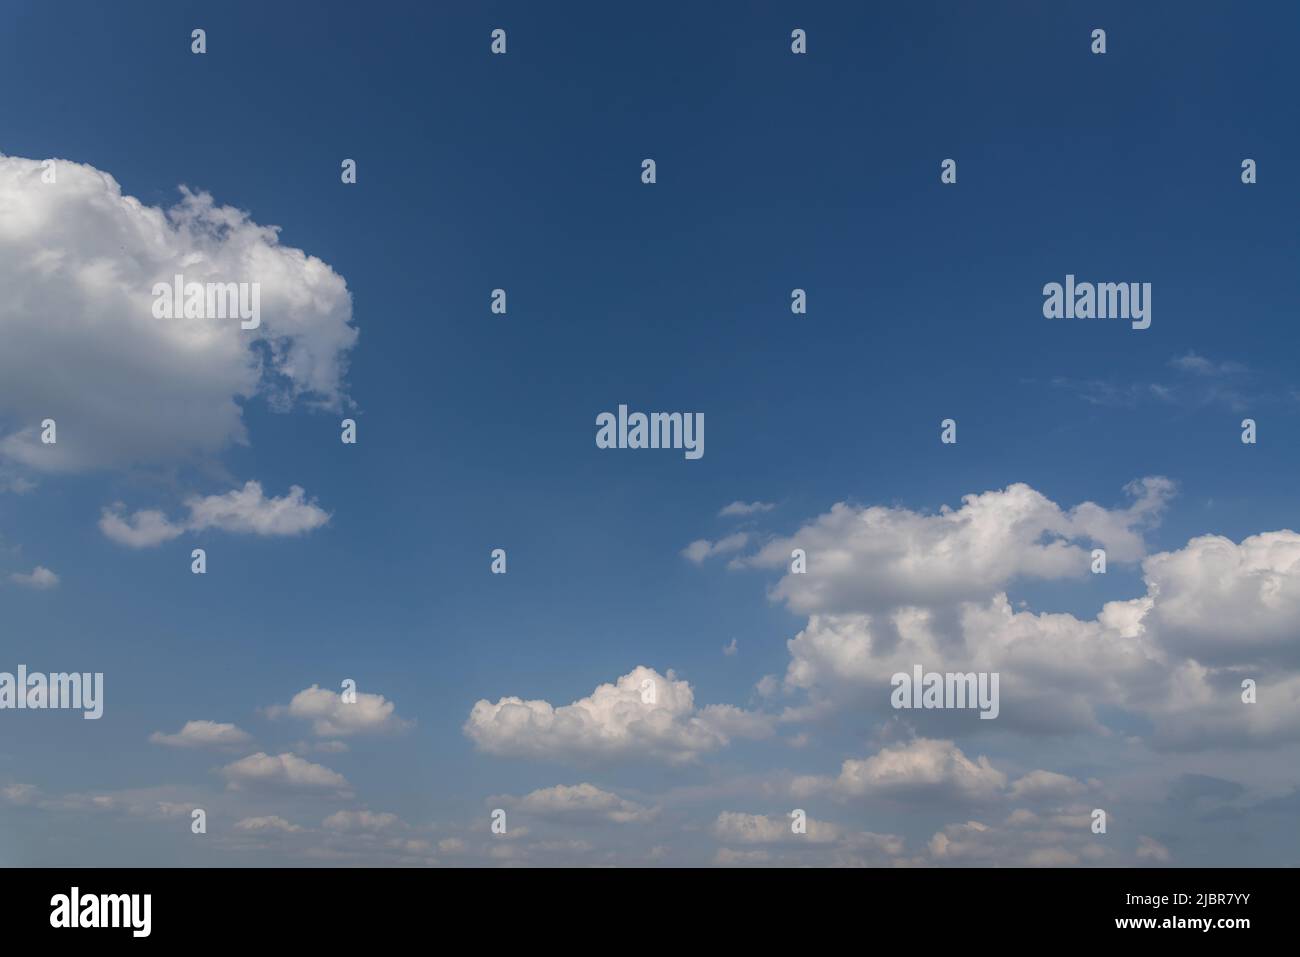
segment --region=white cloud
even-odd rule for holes
[[[1163,749],[1264,746],[1300,739],[1300,647],[1293,638],[1300,615],[1300,534],[1289,530],[1260,533],[1237,543],[1220,536],[1195,537],[1182,548],[1141,557],[1140,527],[1159,512],[1172,485],[1161,478],[1130,485],[1137,499],[1129,509],[1109,512],[1087,504],[1065,512],[1026,486],[966,498],[962,510],[930,516],[898,509],[835,509],[777,547],[780,556],[791,542],[811,543],[808,575],[785,575],[775,590],[794,608],[837,608],[814,612],[788,645],[790,657],[782,687],[787,694],[806,694],[809,702],[787,708],[782,721],[804,721],[847,706],[888,715],[891,676],[920,664],[928,671],[999,673],[1001,712],[997,721],[971,725],[951,710],[902,714],[918,730],[937,738],[966,730],[1107,734],[1105,721],[1122,712],[1146,717],[1152,727],[1148,743]],[[1089,551],[1051,536],[1067,528],[1113,550],[1140,561],[1146,593],[1105,603],[1094,618],[1014,607],[1002,586],[1016,577],[1047,577],[1063,554],[1072,556],[1057,571],[1088,576]],[[1242,679],[1257,681],[1258,704],[1242,704]],[[764,678],[757,690],[767,697],[777,690],[774,679]]]
[[[732,737],[765,737],[772,732],[771,718],[722,704],[696,708],[692,687],[669,670],[666,676],[640,665],[614,683],[599,685],[590,696],[558,708],[545,701],[505,697],[495,703],[479,699],[462,729],[480,749],[491,754],[555,760],[603,758],[649,758],[678,764],[695,760],[699,755],[725,746]]]
[[[1221,536],[1207,535],[1192,539],[1184,548],[1151,556],[1142,565],[1152,605],[1143,622],[1165,647],[1209,666],[1284,659],[1293,665],[1300,664],[1300,645],[1295,641],[1300,617],[1300,534],[1287,530],[1253,535],[1237,544]]]
[[[722,811],[711,827],[713,835],[723,843],[754,844],[806,843],[817,844],[836,843],[844,835],[838,826],[806,817],[806,833],[797,834],[792,831],[793,819],[788,817],[768,816],[731,811]]]
[[[59,576],[51,570],[43,566],[38,565],[29,573],[14,573],[9,576],[11,582],[26,587],[43,590],[55,587],[60,581]]]
[[[120,544],[138,548],[154,546],[175,538],[187,531],[217,530],[263,536],[294,536],[313,530],[327,523],[330,516],[313,501],[306,501],[304,489],[295,485],[281,498],[266,498],[259,482],[249,480],[242,488],[211,496],[192,496],[184,502],[190,513],[184,520],[174,523],[161,511],[154,509],[139,510],[128,516],[120,503],[102,511],[99,526],[104,535]]]
[[[1006,775],[992,767],[987,758],[981,755],[973,762],[951,741],[918,738],[906,744],[881,749],[878,753],[864,760],[850,759],[844,761],[838,778],[834,783],[834,792],[843,798],[891,797],[903,800],[922,798],[963,801],[992,799],[1000,795],[1006,784]]]
[[[774,504],[757,501],[748,503],[737,500],[727,505],[718,513],[720,517],[745,517],[750,515],[768,512],[775,508]]]
[[[1044,770],[1035,770],[1023,776],[1014,782],[1009,792],[1012,799],[1036,801],[1045,800],[1062,800],[1076,796],[1084,790],[1084,784],[1068,776]]]
[[[221,773],[227,780],[229,789],[237,789],[250,785],[281,789],[297,789],[346,793],[350,789],[347,780],[341,775],[323,766],[309,762],[290,753],[271,756],[261,751],[234,762],[222,768]]]
[[[218,748],[239,747],[248,743],[251,739],[250,735],[233,724],[215,722],[208,720],[187,721],[178,733],[172,734],[157,732],[151,734],[149,740],[154,743],[175,747],[189,748],[214,747]]]
[[[299,404],[337,409],[346,402],[344,384],[347,356],[358,335],[351,323],[351,299],[344,280],[319,259],[279,243],[276,227],[258,226],[245,212],[216,204],[209,195],[182,190],[180,203],[165,211],[124,195],[113,177],[88,165],[57,159],[57,182],[42,184],[40,160],[0,156],[0,333],[12,347],[0,351],[0,457],[30,469],[51,472],[200,460],[247,441],[241,403],[260,395],[279,411]],[[259,282],[262,325],[245,331],[236,320],[153,318],[153,286],[178,274],[197,282]],[[47,446],[38,440],[39,423],[47,417],[58,421],[58,442]]]
[[[1145,552],[1141,528],[1158,517],[1174,486],[1165,478],[1146,478],[1127,487],[1135,501],[1128,509],[1108,510],[1089,502],[1066,511],[1024,483],[964,498],[960,509],[943,508],[936,515],[879,506],[861,508],[841,503],[789,537],[774,540],[741,562],[761,567],[788,568],[792,549],[802,548],[808,556],[806,574],[786,573],[771,594],[799,613],[885,611],[908,606],[932,607],[985,598],[1015,578],[1055,579],[1088,575],[1093,543],[1107,548],[1109,562],[1139,560]]]
[[[705,539],[700,539],[692,542],[682,550],[681,554],[689,560],[696,564],[701,564],[708,558],[741,550],[748,544],[749,538],[748,534],[743,532],[733,534],[715,542],[711,542]]]
[[[627,800],[587,783],[572,786],[560,785],[533,791],[515,803],[520,810],[533,815],[571,820],[606,821],[617,823],[636,823],[649,821],[657,817],[657,810]]]
[[[354,832],[377,832],[390,830],[400,826],[401,822],[397,815],[390,813],[376,813],[365,810],[356,811],[339,811],[324,819],[323,826],[331,830]]]
[[[926,866],[950,866],[1075,867],[1087,864],[1113,866],[1134,861],[1122,861],[1117,850],[1091,833],[1089,810],[1083,806],[1069,806],[1042,815],[1018,809],[999,822],[987,823],[976,821],[948,825],[932,835],[923,853],[908,863]]]
[[[396,732],[410,727],[412,723],[395,715],[395,703],[378,694],[356,692],[355,701],[346,702],[341,693],[330,691],[314,685],[296,694],[287,706],[276,705],[266,709],[267,716],[273,718],[284,716],[311,721],[313,733],[320,737],[341,737],[359,734]]]
[[[292,824],[280,816],[248,817],[237,821],[233,827],[236,831],[255,833],[277,832],[290,833],[296,833],[303,830],[300,826]]]

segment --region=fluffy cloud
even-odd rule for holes
[[[99,526],[104,535],[120,544],[138,548],[155,546],[175,538],[187,531],[217,530],[263,536],[294,536],[313,530],[325,524],[330,516],[313,501],[306,501],[304,489],[293,485],[287,494],[278,498],[266,498],[259,482],[249,481],[243,487],[223,494],[207,496],[192,496],[184,502],[190,513],[187,518],[174,523],[160,511],[152,509],[140,510],[128,516],[120,503],[102,511]]]
[[[258,225],[245,212],[215,203],[211,196],[182,189],[180,203],[164,211],[124,195],[113,177],[90,166],[59,159],[55,183],[42,183],[40,161],[0,155],[0,331],[8,345],[0,354],[0,458],[38,471],[65,471],[200,459],[247,440],[241,403],[261,395],[278,411],[300,404],[338,409],[346,400],[344,385],[347,356],[358,335],[351,323],[351,299],[344,280],[319,259],[279,243],[277,228]],[[245,331],[236,320],[153,318],[153,286],[180,273],[187,282],[259,282],[262,325]],[[58,443],[44,446],[38,439],[39,423],[47,417],[58,421]]]
[[[640,805],[586,783],[571,786],[561,785],[534,791],[514,803],[522,811],[528,814],[574,821],[605,821],[617,823],[634,823],[650,821],[657,816],[657,810]]]
[[[1153,606],[1143,622],[1168,649],[1210,666],[1282,661],[1293,667],[1300,665],[1300,644],[1295,640],[1300,619],[1300,534],[1287,530],[1254,535],[1237,544],[1224,537],[1210,535],[1193,538],[1184,548],[1151,556],[1143,564],[1143,571]]]
[[[175,747],[190,748],[215,747],[219,748],[240,747],[251,741],[251,736],[233,724],[215,722],[207,720],[187,721],[178,733],[172,734],[157,732],[151,734],[149,740],[154,743]]]
[[[737,500],[729,504],[719,511],[719,517],[743,517],[768,512],[775,508],[775,504],[758,501],[748,503]]]
[[[1001,712],[997,722],[970,723],[970,712],[908,710],[906,720],[933,737],[1008,729],[1034,733],[1107,733],[1107,721],[1124,712],[1146,718],[1154,747],[1177,749],[1273,744],[1300,739],[1300,649],[1292,638],[1300,615],[1300,534],[1287,530],[1262,533],[1237,543],[1219,536],[1194,537],[1185,547],[1143,557],[1137,530],[1159,512],[1171,487],[1164,479],[1148,479],[1129,487],[1137,501],[1119,513],[1086,504],[1066,511],[1025,486],[970,497],[959,511],[928,515],[897,509],[851,509],[841,505],[777,546],[773,556],[785,556],[794,541],[809,547],[809,574],[784,576],[775,591],[794,608],[816,608],[807,623],[788,644],[790,658],[782,686],[788,694],[807,694],[809,703],[786,710],[791,722],[847,706],[879,715],[889,713],[890,677],[920,664],[928,671],[999,673]],[[1016,579],[1088,572],[1089,553],[1061,536],[1082,536],[1140,562],[1146,593],[1106,603],[1094,618],[1016,608],[1001,587]],[[1243,704],[1241,684],[1247,677],[1258,684],[1257,704]],[[777,682],[764,678],[759,691],[772,695]]]
[[[309,762],[290,753],[271,756],[261,751],[234,762],[222,768],[220,773],[226,778],[229,788],[236,790],[249,785],[278,789],[339,792],[346,793],[350,790],[347,780],[341,775],[323,766]]]
[[[599,685],[591,695],[558,708],[545,701],[505,697],[494,703],[484,699],[476,702],[463,729],[481,750],[492,754],[554,760],[605,758],[647,758],[682,764],[726,745],[732,737],[765,737],[772,731],[770,718],[723,704],[696,708],[692,687],[669,670],[666,676],[648,667],[639,666],[613,683]]]
[[[981,755],[972,761],[951,741],[918,738],[903,745],[884,748],[866,760],[848,759],[843,762],[840,774],[834,785],[834,793],[845,798],[887,797],[902,800],[930,799],[946,801],[983,801],[998,797],[1006,785],[1006,775],[992,767],[987,758]]]
[[[1159,515],[1174,486],[1165,478],[1146,478],[1127,487],[1135,502],[1126,509],[1112,511],[1087,502],[1067,511],[1024,483],[964,498],[960,509],[942,508],[936,515],[879,506],[862,508],[840,503],[793,535],[770,542],[743,562],[760,567],[787,567],[793,548],[802,548],[808,557],[806,574],[786,573],[771,594],[798,613],[887,611],[908,606],[932,607],[985,598],[1015,578],[1055,579],[1088,574],[1092,544],[1105,547],[1110,561],[1136,561],[1146,552],[1140,530]]]
[[[311,721],[313,733],[320,737],[340,737],[358,734],[395,732],[409,727],[411,723],[395,715],[395,703],[378,694],[356,692],[354,702],[346,702],[342,694],[313,686],[294,695],[287,706],[273,706],[265,710],[269,718],[285,716]]]
[[[53,588],[60,582],[59,576],[51,570],[43,566],[38,565],[29,573],[14,573],[9,576],[11,582],[22,586],[41,590]]]

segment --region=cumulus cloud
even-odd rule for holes
[[[314,685],[296,694],[287,706],[277,705],[266,709],[267,716],[273,718],[285,716],[311,721],[313,733],[322,738],[334,738],[359,734],[396,732],[410,727],[412,723],[397,716],[395,712],[395,703],[386,699],[383,695],[356,691],[354,701],[346,701],[341,693],[330,691]]]
[[[475,703],[463,730],[480,749],[490,754],[554,760],[609,758],[647,758],[682,764],[726,745],[733,737],[764,738],[772,733],[771,718],[727,705],[695,706],[692,687],[669,670],[666,676],[640,665],[614,683],[599,685],[591,695],[558,708],[545,701],[503,697],[494,703],[484,699]]]
[[[294,484],[285,496],[266,498],[259,482],[249,481],[242,487],[223,494],[189,497],[184,503],[190,514],[185,518],[174,523],[161,511],[154,509],[139,510],[127,516],[121,502],[102,511],[98,526],[104,535],[117,543],[135,548],[152,547],[173,539],[188,531],[215,529],[232,533],[253,534],[266,537],[299,535],[323,526],[331,517],[313,501],[306,501],[304,489]]]
[[[749,534],[741,532],[731,535],[717,541],[712,541],[701,539],[692,542],[682,550],[681,555],[696,564],[701,564],[708,558],[741,550],[749,543]]]
[[[26,587],[41,590],[50,589],[56,586],[60,580],[59,576],[51,570],[43,566],[38,565],[29,573],[14,573],[9,576],[11,582]]]
[[[1025,485],[967,498],[962,509],[931,516],[900,509],[852,509],[841,505],[774,547],[782,562],[795,541],[809,547],[808,575],[785,575],[773,591],[795,610],[813,608],[805,626],[788,642],[789,660],[781,690],[809,697],[807,703],[787,708],[784,721],[806,720],[846,706],[889,715],[890,677],[920,664],[929,672],[999,673],[1001,712],[997,721],[971,725],[968,712],[910,710],[903,717],[930,737],[1008,729],[1031,733],[1108,733],[1108,722],[1122,712],[1146,718],[1151,745],[1182,750],[1236,745],[1265,746],[1300,739],[1300,648],[1292,638],[1300,615],[1300,534],[1289,530],[1260,533],[1237,543],[1220,536],[1195,537],[1184,547],[1147,556],[1138,532],[1158,515],[1173,485],[1165,479],[1147,479],[1129,486],[1135,502],[1126,509],[1111,512],[1089,503],[1065,511]],[[1091,552],[1061,536],[1080,537],[1139,563],[1146,592],[1104,604],[1094,617],[1034,611],[1010,600],[1004,588],[1017,579],[1088,573]],[[1257,704],[1242,702],[1244,679],[1257,683]],[[768,697],[779,689],[775,678],[764,678],[758,691]],[[766,548],[749,562],[765,563]]]
[[[253,786],[281,789],[347,793],[350,789],[347,781],[341,774],[288,753],[272,756],[261,751],[224,766],[220,771],[230,789],[238,790],[247,786]]]
[[[513,804],[526,814],[586,823],[604,821],[622,824],[646,822],[654,819],[658,813],[657,809],[647,807],[625,799],[586,783],[571,786],[562,785],[535,790]]]
[[[903,800],[929,799],[943,801],[984,801],[999,797],[1006,784],[1006,775],[993,767],[983,754],[972,761],[951,741],[919,738],[905,744],[881,749],[877,754],[863,760],[848,759],[843,762],[839,776],[833,783],[834,794],[847,799],[887,797]]]
[[[1133,501],[1127,509],[1109,510],[1087,501],[1067,511],[1029,486],[1018,482],[1002,490],[964,496],[961,508],[944,507],[936,514],[880,506],[858,507],[841,503],[789,537],[774,540],[742,562],[759,567],[788,567],[793,548],[803,549],[808,556],[806,573],[786,573],[771,594],[798,613],[886,611],[907,606],[937,606],[984,598],[1018,578],[1058,579],[1088,574],[1093,544],[1106,548],[1109,561],[1136,561],[1146,553],[1141,530],[1157,518],[1174,489],[1170,480],[1154,476],[1127,486]]]
[[[41,161],[0,155],[0,329],[8,346],[0,354],[0,459],[33,470],[53,472],[201,460],[247,440],[242,403],[261,396],[277,411],[300,405],[337,409],[347,401],[344,383],[348,353],[357,340],[347,285],[328,265],[296,248],[280,245],[277,228],[259,225],[246,212],[217,204],[210,195],[182,188],[180,202],[165,211],[124,195],[113,176],[87,165],[58,159],[56,183],[41,182]],[[179,274],[188,282],[260,283],[261,325],[245,331],[236,320],[154,318],[153,287]],[[39,442],[39,423],[47,417],[58,421],[58,443]]]
[[[1295,642],[1300,613],[1300,534],[1288,530],[1252,535],[1238,544],[1224,537],[1209,535],[1193,538],[1184,548],[1151,556],[1142,565],[1152,605],[1143,622],[1165,647],[1207,665],[1284,661],[1290,666],[1300,665],[1300,643]]]
[[[220,748],[241,747],[251,741],[251,736],[233,724],[215,722],[208,720],[187,721],[178,733],[172,734],[157,732],[151,734],[149,740],[154,743],[181,748],[196,748],[211,747]]]

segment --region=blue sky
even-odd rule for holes
[[[0,154],[61,164],[55,185],[14,164],[5,191],[8,304],[0,318],[17,359],[0,382],[0,669],[103,671],[106,716],[0,711],[0,861],[18,864],[585,863],[1049,863],[1295,864],[1298,848],[1270,808],[1295,808],[1300,706],[1285,629],[1300,590],[1295,534],[1239,556],[1249,536],[1295,529],[1297,214],[1290,5],[1122,4],[663,4],[634,16],[600,4],[423,6],[133,4],[120,8],[11,2],[0,15]],[[246,215],[247,240],[317,256],[347,289],[298,307],[292,336],[321,367],[340,373],[327,391],[275,403],[271,384],[236,399],[237,422],[197,453],[167,438],[166,422],[209,420],[236,326],[171,367],[136,317],[49,292],[105,262],[119,279],[172,239],[108,238],[141,215],[92,175],[99,170],[145,207],[173,208],[182,184]],[[955,666],[986,660],[1041,699],[1077,693],[1095,717],[1055,733],[883,712],[892,662],[873,628],[903,608],[931,612]],[[707,746],[523,738],[495,724],[477,739],[464,728],[476,703],[513,696],[565,706],[641,666],[689,683],[695,704],[738,708],[725,730],[689,709],[672,719],[708,725]],[[1038,672],[956,617],[1002,593],[1034,614],[1067,614],[1081,636],[1106,603],[1138,600],[1156,578],[1187,601],[1142,621],[1152,676],[1129,680],[1116,633],[1078,674]],[[224,495],[252,480],[273,500],[300,486],[329,522],[284,536],[208,528],[136,548],[101,531],[103,509],[184,516],[187,498]],[[618,407],[705,413],[706,455],[596,448],[595,415]],[[1065,278],[1152,283],[1152,325],[1044,319],[1042,287]],[[848,615],[882,671],[855,683],[819,652],[808,685],[786,680],[806,651],[786,646],[817,615]],[[336,691],[346,677],[396,710],[340,738],[273,709],[314,685]],[[1109,525],[1080,519],[1062,540],[1085,553],[1122,525],[1142,541],[1104,575],[1042,572],[1039,536],[1061,537],[1060,515],[1088,501],[1107,510]],[[957,540],[1011,571],[943,589],[934,516],[978,493],[1000,494]],[[823,604],[765,555],[814,537],[826,554],[852,555]],[[109,444],[58,468],[4,445],[63,400],[59,443]],[[348,793],[228,770],[251,754],[291,755],[346,777]],[[1185,550],[1205,534],[1229,539],[1241,585],[1208,610],[1192,606],[1223,569]],[[845,527],[804,535],[837,503],[894,510],[879,535],[859,544]],[[191,720],[234,724],[247,736],[226,749],[157,744]],[[1241,668],[1271,689],[1264,719],[1217,711]],[[805,844],[764,837],[770,825],[798,806],[829,829]],[[1160,738],[1195,708],[1223,732],[1194,746]],[[1223,633],[1218,654],[1195,624],[1217,608],[1258,640]],[[1155,475],[1174,483],[1134,518],[1126,485]],[[744,532],[743,546],[696,564],[682,549]],[[1213,706],[1171,677],[1212,663]],[[945,837],[971,856],[936,854],[933,836],[971,820],[988,830]],[[30,210],[58,210],[59,239],[22,227]],[[504,841],[486,829],[497,805],[521,822]],[[1087,831],[1089,808],[1113,809],[1105,844]],[[192,835],[179,806],[208,809],[209,834]],[[929,605],[904,602],[903,574],[926,583]],[[1038,621],[1040,654],[1073,639]],[[58,575],[47,589],[11,580],[40,566]],[[773,506],[740,519],[717,514],[736,500]],[[918,777],[895,789],[882,753]],[[1026,508],[1043,528],[1001,536]],[[53,279],[25,257],[57,248]],[[190,575],[190,548],[207,549],[209,573]],[[338,442],[342,416],[358,421],[357,445]],[[957,419],[958,444],[940,444],[939,421]],[[493,28],[508,30],[508,54],[489,54]],[[808,315],[790,314],[794,287],[808,290]],[[508,574],[489,573],[495,547],[508,549]],[[507,316],[488,312],[496,287],[508,290]],[[790,53],[794,27],[808,31],[808,55]],[[278,240],[253,239],[250,224],[280,226]],[[358,161],[357,184],[339,182],[344,157]],[[959,182],[940,184],[940,161],[952,157]],[[1240,442],[1244,417],[1258,421],[1258,443]],[[189,52],[193,28],[207,30],[207,53]],[[1142,560],[1187,553],[1165,573]],[[656,159],[658,182],[640,182],[643,158]],[[1258,162],[1258,183],[1240,182],[1245,157]],[[1107,53],[1089,53],[1096,27],[1107,30]],[[865,761],[859,789],[843,761]]]

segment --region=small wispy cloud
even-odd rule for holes
[[[696,564],[701,564],[708,558],[739,551],[749,543],[749,537],[747,533],[739,532],[716,541],[710,541],[706,539],[699,539],[692,542],[680,552],[684,557]]]
[[[29,573],[14,573],[9,576],[10,581],[21,586],[41,590],[53,588],[59,583],[60,579],[56,573],[46,567],[38,565]]]

